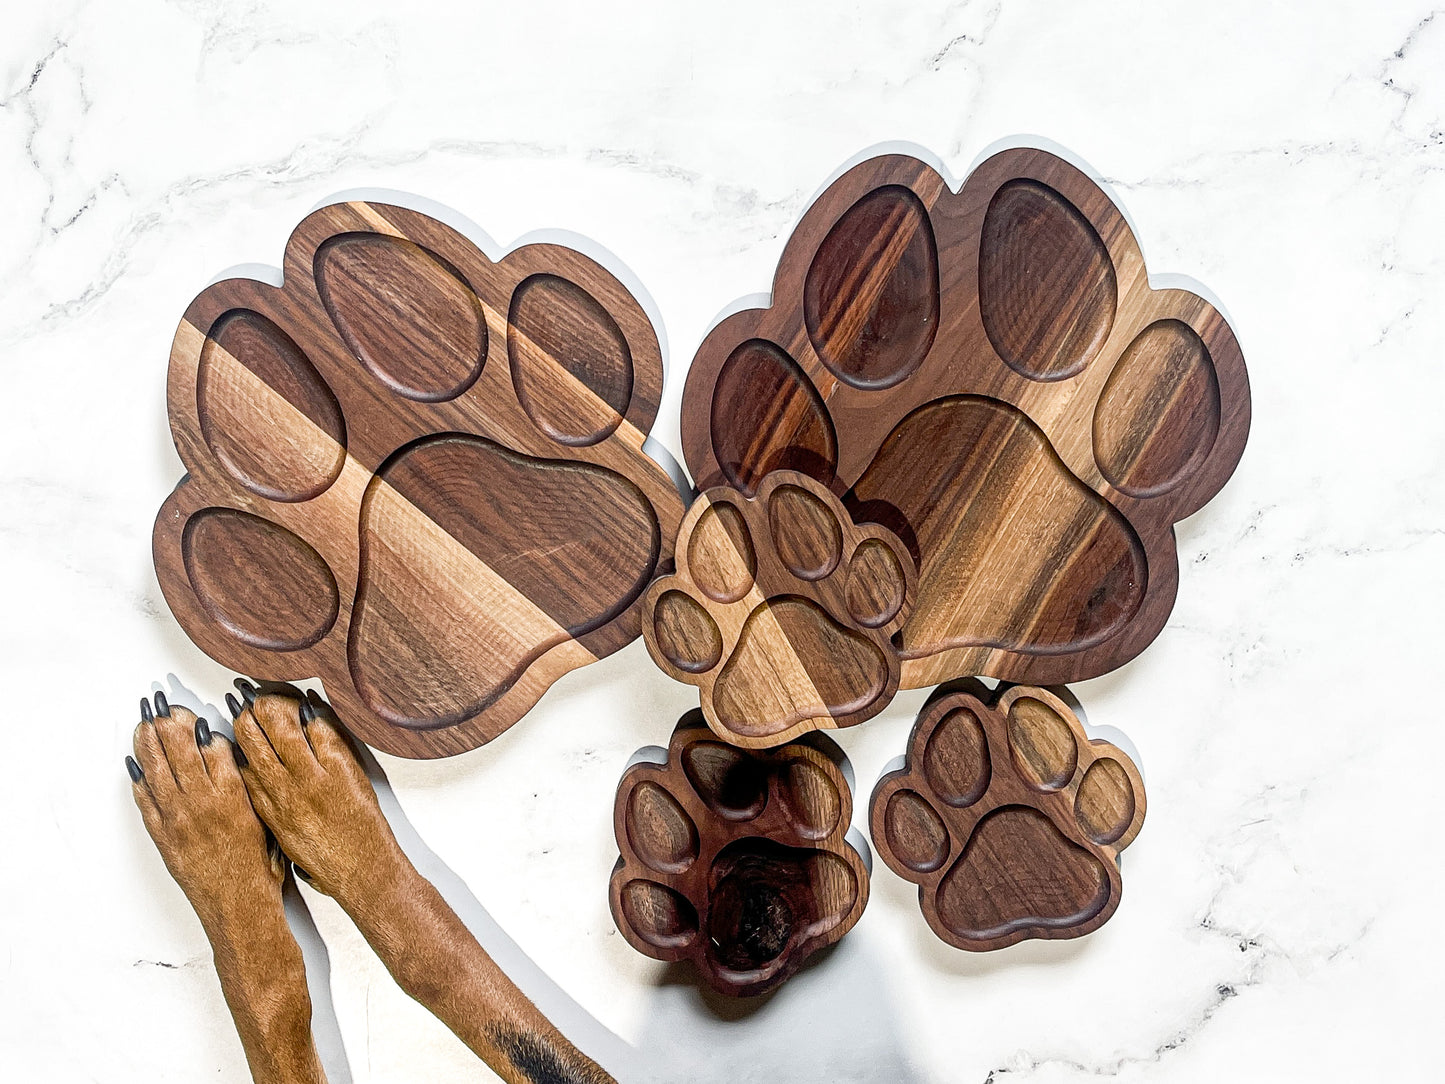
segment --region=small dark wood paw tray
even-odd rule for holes
[[[689,370],[681,411],[685,459],[700,488],[728,485],[751,494],[774,469],[804,471],[843,497],[855,520],[878,522],[903,540],[919,567],[914,606],[895,641],[902,660],[901,687],[914,689],[972,673],[1049,685],[1098,676],[1135,657],[1162,629],[1177,593],[1178,565],[1172,526],[1218,493],[1240,458],[1251,419],[1248,381],[1238,342],[1221,314],[1201,296],[1179,289],[1151,289],[1140,249],[1120,209],[1083,172],[1042,149],[1002,151],[979,166],[955,194],[933,168],[909,156],[873,158],[849,170],[816,199],[786,243],[769,307],[734,313],[709,333]]]
[[[459,233],[430,217],[398,206],[353,201],[321,208],[299,224],[286,246],[283,287],[234,278],[207,287],[187,309],[174,340],[167,383],[172,437],[189,474],[160,510],[152,537],[156,570],[168,604],[189,636],[219,663],[257,677],[283,681],[319,675],[346,725],[371,745],[405,757],[439,757],[474,748],[511,726],[561,674],[616,651],[638,635],[641,595],[656,573],[668,569],[684,504],[667,474],[642,451],[662,393],[662,364],[654,329],[637,302],[611,274],[574,250],[547,244],[525,245],[494,263]]]
[[[643,762],[629,767],[618,787],[613,821],[621,856],[610,882],[610,905],[620,932],[637,951],[664,962],[691,961],[705,981],[725,995],[750,996],[775,988],[795,972],[807,957],[842,938],[856,923],[868,901],[869,875],[864,859],[845,838],[851,821],[852,799],[837,745],[819,735],[766,752],[744,751],[717,740],[696,709],[683,717],[671,738],[666,765]]]
[[[870,802],[870,826],[875,848],[890,868],[919,887],[920,906],[930,927],[946,943],[975,952],[1001,948],[1029,938],[1063,939],[1091,933],[1114,915],[1123,889],[1118,854],[1136,838],[1145,816],[1145,792],[1136,766],[1119,748],[1101,740],[1089,740],[1073,710],[1055,694],[1039,687],[1003,686],[992,695],[979,681],[968,680],[940,688],[925,705],[910,736],[904,768],[881,777]]]
[[[855,525],[839,499],[821,483],[791,470],[768,474],[752,498],[726,486],[703,493],[685,516],[676,545],[677,572],[655,580],[643,599],[643,634],[654,660],[670,677],[699,686],[704,717],[717,734],[740,747],[765,747],[780,744],[810,729],[848,726],[872,717],[890,701],[898,687],[900,664],[888,638],[901,627],[913,592],[914,565],[899,538],[876,524]]]

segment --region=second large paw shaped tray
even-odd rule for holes
[[[1005,685],[992,695],[978,682],[969,680],[940,688],[922,709],[909,741],[904,767],[882,776],[871,798],[870,823],[875,847],[890,869],[919,886],[920,906],[932,930],[948,944],[974,951],[998,949],[1028,938],[1073,938],[1095,930],[1114,914],[1123,891],[1118,854],[1136,838],[1145,817],[1145,795],[1138,769],[1123,751],[1105,741],[1088,739],[1073,709],[1049,689]]]
[[[1248,384],[1240,346],[1220,312],[1194,292],[1151,288],[1140,249],[1120,209],[1083,172],[1044,150],[1016,148],[986,159],[956,193],[929,164],[898,154],[870,159],[849,170],[816,199],[786,243],[769,307],[736,312],[709,333],[688,372],[681,431],[687,463],[700,488],[728,485],[750,494],[775,469],[806,472],[843,497],[855,520],[879,523],[903,540],[919,568],[915,603],[897,638],[904,689],[971,674],[1042,684],[1068,683],[1107,672],[1137,655],[1162,629],[1175,598],[1179,570],[1172,526],[1217,494],[1240,458],[1251,418]]]
[[[188,475],[159,511],[152,539],[157,573],[169,606],[192,639],[225,666],[272,680],[320,676],[340,715],[361,738],[386,751],[415,758],[450,755],[486,742],[522,716],[558,676],[621,648],[638,635],[641,592],[669,563],[684,505],[669,476],[642,451],[662,393],[662,365],[655,330],[633,296],[599,264],[564,246],[529,244],[493,262],[462,235],[433,218],[399,206],[353,201],[324,207],[301,221],[286,245],[283,286],[238,277],[212,284],[188,307],[174,339],[168,380],[170,429]]]
[[[637,951],[666,962],[689,961],[715,990],[735,997],[760,994],[781,984],[812,954],[840,939],[858,922],[869,896],[869,872],[863,856],[846,838],[852,817],[852,796],[837,746],[819,734],[764,753],[740,749],[716,740],[696,709],[683,717],[670,740],[666,763],[639,762],[629,767],[618,786],[613,822],[621,855],[610,881],[610,904],[620,932]]]

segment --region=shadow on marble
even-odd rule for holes
[[[537,966],[494,920],[463,881],[423,841],[406,816],[384,772],[371,750],[359,741],[353,745],[376,792],[380,806],[408,859],[434,886],[501,969],[573,1043],[620,1079],[634,1079],[634,1050],[582,1008]],[[329,954],[309,911],[294,882],[289,882],[285,894],[286,916],[302,950],[313,1007],[313,1029],[319,1054],[332,1084],[350,1084],[352,1076],[331,992]],[[229,716],[196,695],[170,673],[165,686],[153,682],[153,691],[164,691],[169,700],[206,718],[212,729],[234,739]],[[321,690],[319,681],[293,682],[295,688]],[[273,683],[260,683],[263,690]]]

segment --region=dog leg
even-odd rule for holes
[[[251,805],[232,744],[183,707],[171,707],[159,692],[154,705],[142,700],[142,721],[134,734],[134,757],[125,758],[134,797],[148,831],[169,871],[197,913],[211,945],[216,970],[255,1081],[260,1084],[324,1084],[325,1078],[312,1039],[310,1003],[301,951],[284,918],[281,895],[286,866]]]
[[[401,987],[437,1016],[508,1084],[602,1084],[613,1079],[572,1045],[507,978],[429,881],[422,877],[401,850],[377,802],[375,793],[346,737],[322,701],[259,693],[247,683],[239,683],[247,704],[235,722],[237,741],[248,762],[241,773],[256,810],[310,884],[333,897],[346,910]]]

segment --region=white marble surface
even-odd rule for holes
[[[787,231],[817,186],[846,158],[879,140],[909,140],[935,151],[958,176],[996,138],[1040,132],[1087,160],[1125,200],[1153,272],[1194,275],[1225,303],[1246,350],[1254,390],[1255,426],[1240,471],[1218,499],[1180,528],[1182,591],[1169,627],[1139,661],[1076,690],[1094,722],[1122,728],[1141,750],[1150,790],[1149,821],[1127,857],[1124,905],[1104,929],[1085,940],[965,956],[929,936],[910,889],[879,865],[868,912],[839,948],[752,1012],[723,1011],[623,944],[606,910],[611,791],[631,751],[664,738],[692,696],[654,671],[640,643],[558,685],[525,722],[490,747],[444,763],[384,762],[413,827],[551,980],[635,1051],[599,1042],[625,1079],[719,1081],[1417,1080],[1439,1071],[1441,844],[1432,831],[1445,734],[1429,675],[1439,673],[1445,547],[1445,16],[1425,2],[995,2],[643,4],[321,3],[230,0],[5,3],[0,14],[0,508],[0,672],[7,695],[0,795],[7,886],[0,898],[0,1060],[12,1080],[245,1080],[245,1070],[195,922],[141,832],[121,770],[139,695],[170,671],[214,701],[229,677],[187,642],[167,613],[149,563],[150,518],[181,472],[164,424],[163,374],[173,326],[191,295],[229,264],[278,261],[289,227],[328,193],[360,185],[414,190],[458,209],[505,243],[536,228],[571,228],[610,248],[648,287],[665,324],[673,367],[657,435],[676,452],[681,371],[716,312],[738,295],[766,289]],[[354,1082],[494,1079],[389,981],[334,906],[308,895],[330,954],[334,1006]],[[865,791],[902,744],[921,691],[842,739]]]

